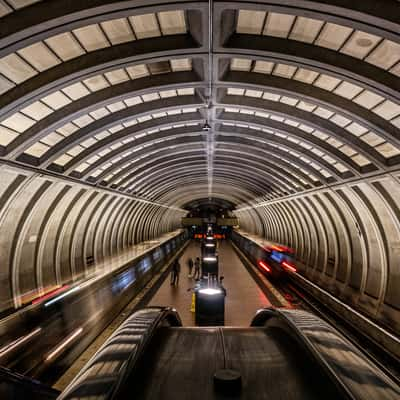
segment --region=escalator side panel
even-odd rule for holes
[[[214,398],[213,383],[213,374],[218,369],[223,368],[224,360],[221,343],[218,332],[215,328],[206,329],[174,328],[160,328],[153,339],[152,346],[140,363],[140,369],[136,370],[129,386],[119,399],[128,398],[129,393],[135,393],[135,398],[146,399],[178,400],[182,399],[201,400]]]
[[[334,400],[341,398],[336,388],[316,366],[310,362],[305,353],[300,350],[293,340],[281,331],[272,329],[258,328],[250,329],[224,329],[223,333],[227,363],[228,368],[239,370],[242,374],[243,392],[241,399],[260,399],[311,400],[315,399]]]
[[[58,391],[44,385],[37,381],[10,371],[6,368],[0,367],[0,399],[18,399],[41,400],[55,400],[59,394]]]

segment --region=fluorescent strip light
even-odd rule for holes
[[[58,301],[74,292],[78,291],[81,287],[80,286],[76,286],[70,290],[60,295],[49,301],[44,304],[45,306],[46,307]]]
[[[48,361],[56,355],[63,349],[79,335],[83,330],[83,328],[79,328],[71,335],[64,341],[53,351],[46,357],[46,361]]]
[[[41,331],[42,329],[39,327],[27,335],[23,336],[7,345],[0,349],[0,358],[7,354],[8,353],[12,350],[24,343]]]
[[[204,260],[203,261],[209,262],[213,262],[217,261],[216,257],[206,257],[202,259]]]

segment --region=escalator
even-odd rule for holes
[[[307,311],[279,309],[264,309],[258,312],[248,328],[223,327],[184,328],[175,309],[159,307],[149,307],[133,313],[107,341],[59,397],[64,400],[95,398],[108,399],[234,399],[351,399],[356,400],[399,399],[400,388],[378,369],[330,325]]]
[[[302,354],[288,337],[280,335],[279,331],[256,328],[252,329],[246,328],[160,328],[155,335],[152,348],[147,353],[126,387],[121,398],[128,398],[128,393],[135,393],[135,397],[142,399],[216,399],[225,393],[222,389],[220,394],[215,390],[214,375],[215,371],[228,370],[240,371],[241,387],[236,392],[227,387],[228,394],[244,399],[304,399],[310,400],[323,398],[328,400],[340,398],[336,389]]]

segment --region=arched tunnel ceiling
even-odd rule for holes
[[[3,163],[32,169],[40,173],[78,181],[163,204],[179,207],[204,198],[220,198],[241,207],[304,192],[328,185],[367,180],[372,176],[397,173],[400,159],[400,107],[399,103],[400,45],[399,3],[385,0],[385,7],[377,7],[375,1],[345,2],[339,0],[278,2],[274,1],[196,1],[46,1],[8,0],[0,2],[0,155]],[[206,121],[212,128],[208,131],[202,130]]]

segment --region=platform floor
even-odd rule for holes
[[[227,292],[225,307],[225,326],[239,326],[248,327],[257,310],[271,305],[268,299],[247,271],[238,257],[229,241],[219,241],[219,271],[225,278],[223,282]],[[194,259],[199,256],[201,251],[199,242],[192,241],[185,250],[180,259],[181,269],[180,280],[178,286],[171,286],[169,277],[166,279],[150,301],[148,305],[152,305],[171,306],[176,308],[182,320],[184,326],[194,326],[194,315],[190,310],[192,292],[187,290],[193,287],[194,283],[193,279],[188,278],[187,258],[191,257]]]

